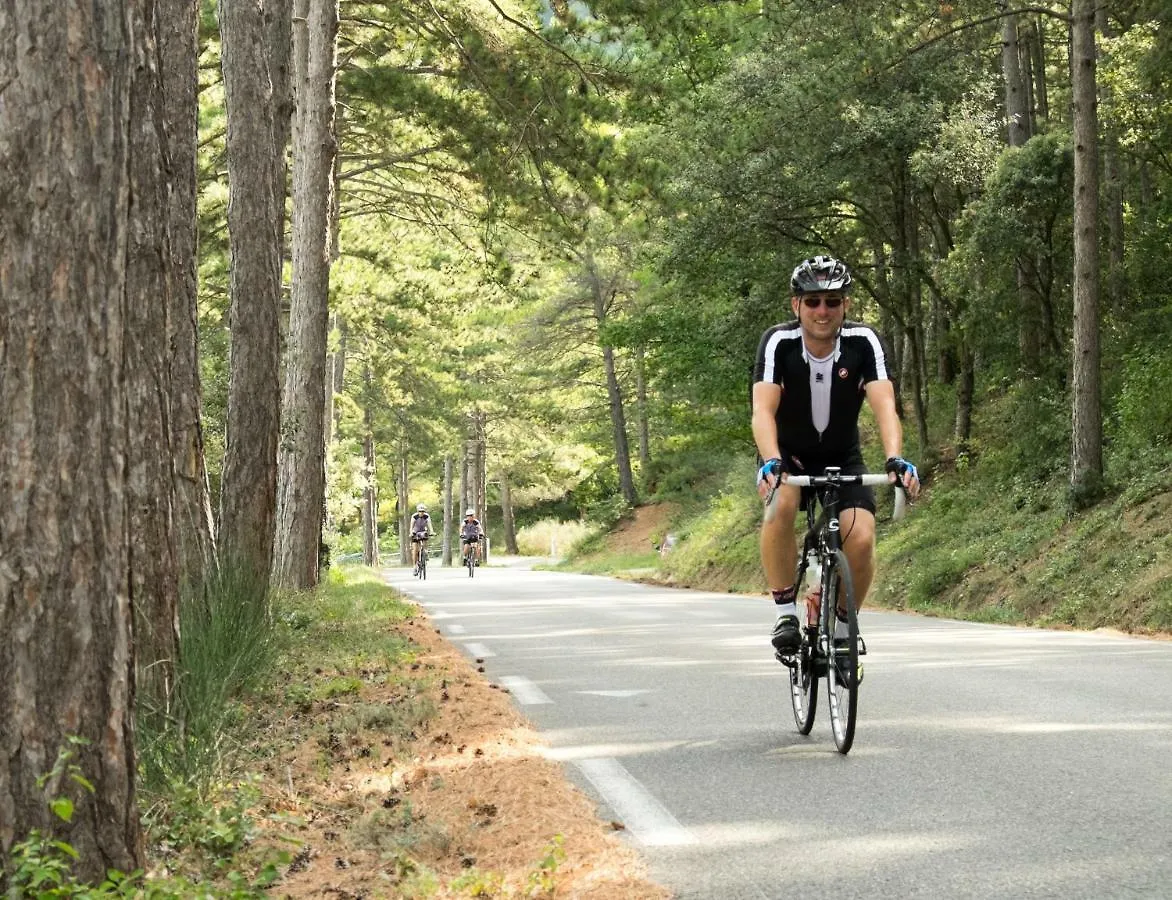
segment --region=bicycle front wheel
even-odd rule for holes
[[[816,653],[817,647],[816,628],[803,626],[801,644],[789,669],[790,697],[795,723],[800,734],[809,735],[815,721],[818,693],[818,681],[819,673],[816,667]],[[803,599],[809,588],[809,578],[803,577],[797,585],[796,595]],[[803,621],[806,617],[806,606],[802,602],[798,612]]]
[[[837,750],[843,754],[848,753],[853,743],[856,724],[859,683],[861,679],[861,670],[859,662],[859,631],[852,577],[845,554],[840,550],[835,552],[835,563],[830,569],[824,588],[822,611],[823,626],[828,637],[827,687],[832,730]],[[845,614],[847,637],[834,638],[835,631],[836,607]]]

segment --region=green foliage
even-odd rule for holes
[[[252,833],[246,811],[257,799],[255,791],[242,791],[236,803],[209,807],[201,801],[191,804],[192,797],[173,796],[170,825],[164,832],[165,840],[198,849],[206,860],[219,864],[228,889],[193,883],[182,876],[147,879],[142,869],[128,874],[111,869],[100,884],[81,883],[73,874],[73,863],[80,858],[74,846],[33,829],[25,839],[15,843],[4,869],[9,897],[33,898],[37,900],[123,898],[138,900],[178,900],[182,898],[224,898],[228,900],[260,900],[279,876],[277,863],[288,861],[283,855],[264,865],[253,879],[228,870],[224,861],[242,848]],[[92,794],[94,787],[74,761],[74,748],[89,743],[82,738],[69,737],[69,746],[60,751],[52,771],[37,778],[39,789],[66,779]],[[62,795],[46,799],[50,812],[67,824],[73,818],[74,803]]]
[[[1114,403],[1115,417],[1111,430],[1115,444],[1121,453],[1139,460],[1156,456],[1165,456],[1172,447],[1172,393],[1168,390],[1172,382],[1172,359],[1166,351],[1154,348],[1140,347],[1123,358],[1121,384]]]
[[[177,695],[180,707],[173,712],[140,708],[138,716],[138,756],[143,788],[148,792],[165,791],[167,785],[203,781],[220,767],[224,741],[240,727],[242,714],[239,699],[270,666],[277,648],[267,598],[245,579],[225,568],[196,591],[184,591],[180,599],[180,664]]]

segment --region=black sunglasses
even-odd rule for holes
[[[835,309],[842,305],[843,301],[843,297],[825,297],[805,295],[802,299],[805,306],[809,309],[816,309],[823,304],[829,309]]]

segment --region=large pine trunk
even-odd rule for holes
[[[129,393],[142,387],[137,356],[128,352],[127,252],[131,242],[131,96],[134,74],[157,78],[158,59],[149,30],[154,5],[148,0],[11,0],[0,7],[0,72],[6,73],[0,110],[0,428],[0,782],[0,853],[6,859],[14,843],[35,827],[68,842],[79,852],[74,874],[85,880],[101,879],[109,867],[129,872],[142,865],[143,848],[135,797],[134,688],[131,594]],[[69,778],[55,776],[39,788],[36,780],[51,771],[73,735],[87,740],[73,760],[93,785],[92,795]],[[78,810],[69,825],[52,816],[45,800],[60,796],[72,798]],[[137,168],[132,178],[139,195],[158,191]],[[157,297],[165,297],[163,272],[154,271]]]
[[[1098,151],[1096,77],[1095,0],[1073,0],[1071,25],[1073,114],[1074,118],[1074,266],[1073,305],[1074,320],[1072,422],[1071,487],[1080,501],[1093,500],[1101,488],[1102,466],[1102,436],[1099,300],[1098,199]]]
[[[202,394],[198,355],[197,260],[197,128],[198,0],[160,0],[158,16],[166,143],[170,164],[169,220],[172,281],[170,299],[171,396],[170,414],[172,463],[175,477],[174,520],[178,545],[180,580],[195,590],[215,568],[214,526],[201,422]]]
[[[308,16],[297,20],[299,48],[304,47],[305,59],[298,61],[296,131],[293,161],[293,277],[289,341],[282,416],[284,423],[279,459],[277,522],[273,577],[276,584],[285,589],[308,589],[317,584],[320,575],[318,566],[325,499],[325,466],[326,376],[331,248],[330,219],[334,159],[336,151],[334,132],[334,95],[335,53],[338,18],[337,0],[303,0]]]
[[[174,493],[170,416],[171,388],[170,314],[172,289],[182,278],[182,272],[170,277],[172,258],[169,239],[170,209],[167,187],[170,174],[165,167],[168,129],[158,57],[136,70],[131,93],[129,244],[126,266],[127,326],[127,388],[130,443],[127,464],[131,546],[131,602],[134,613],[138,705],[146,714],[169,715],[177,668],[179,632],[179,592],[178,551],[173,524]],[[148,40],[159,47],[158,20],[150,9]]]
[[[267,590],[275,528],[278,436],[280,405],[280,305],[285,186],[285,146],[288,137],[287,64],[280,61],[289,54],[287,33],[282,32],[284,0],[220,0],[221,52],[227,117],[228,211],[230,270],[230,373],[226,442],[221,483],[219,533],[221,562],[232,570],[234,578],[252,583],[259,594]]]

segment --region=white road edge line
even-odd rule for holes
[[[504,676],[499,679],[501,685],[508,689],[519,704],[524,705],[551,704],[555,702],[535,684],[528,679],[521,676]]]
[[[678,822],[673,815],[614,758],[576,759],[576,764],[634,837],[646,846],[674,846],[697,843],[695,836]]]
[[[464,643],[465,648],[471,656],[478,658],[486,658],[496,656],[496,654],[488,648],[485,644],[477,642]]]

